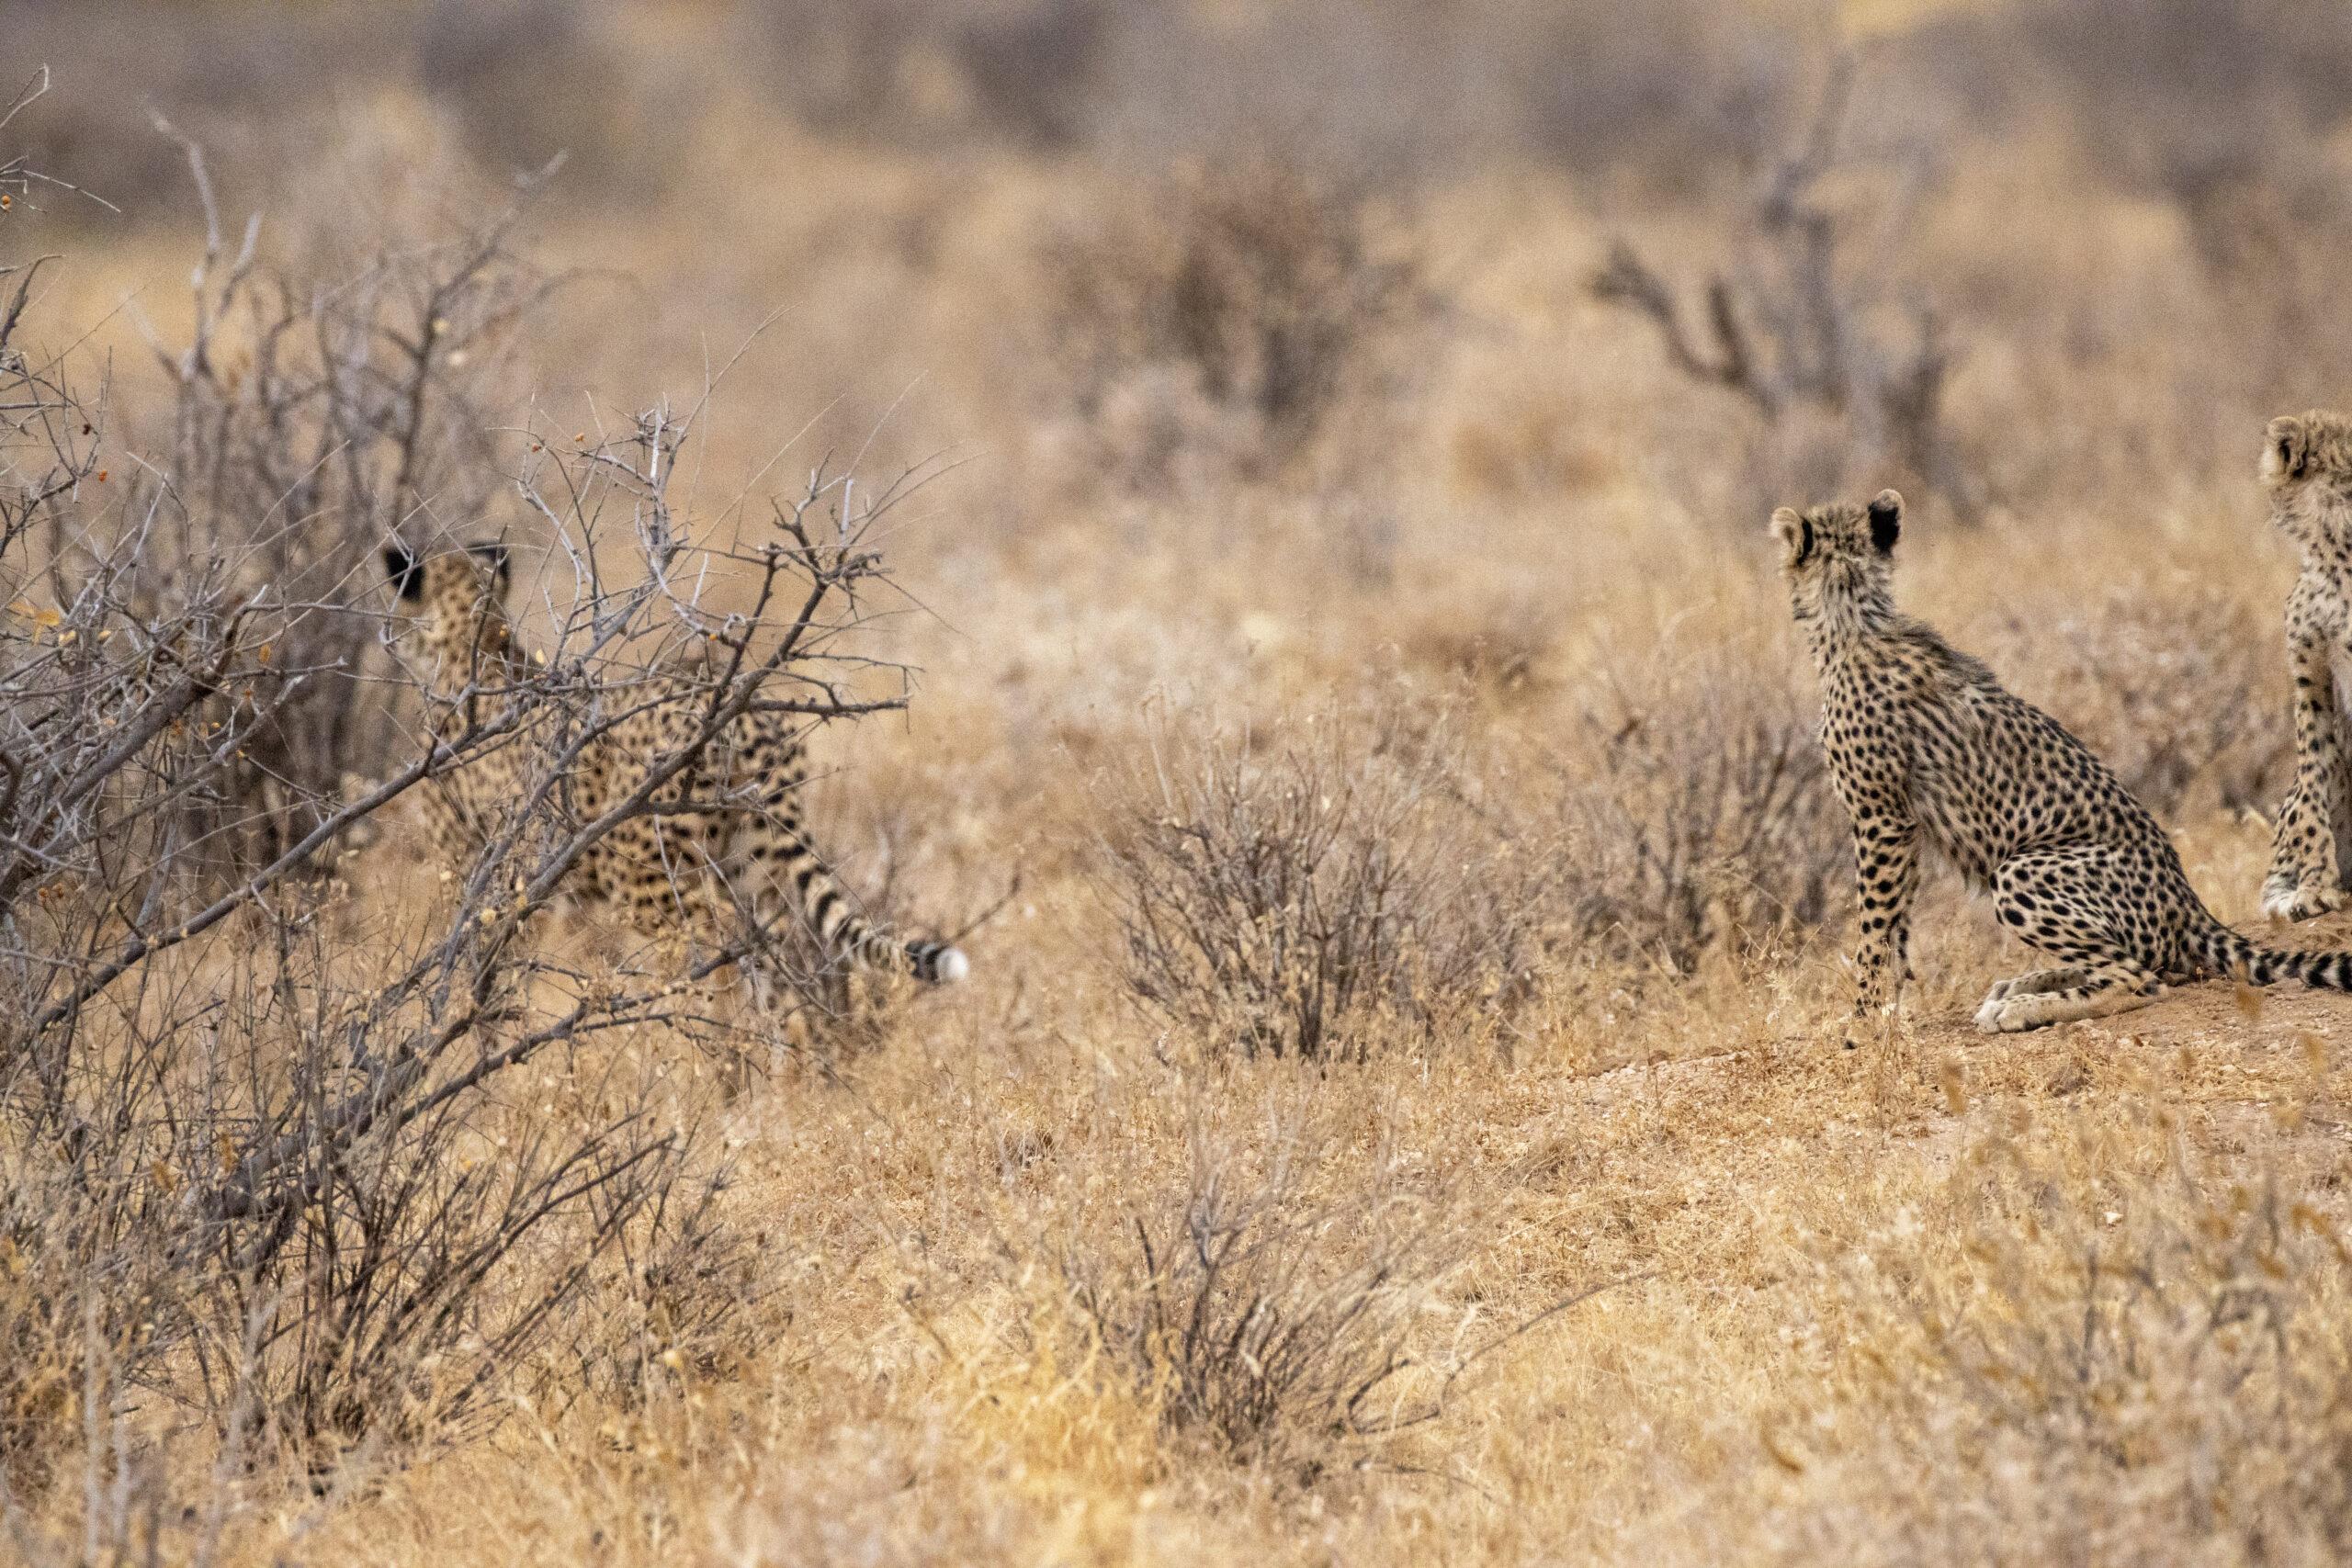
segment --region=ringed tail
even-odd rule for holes
[[[958,949],[942,942],[903,941],[861,916],[821,861],[803,845],[798,863],[789,874],[804,913],[827,952],[845,957],[856,964],[877,970],[906,973],[925,983],[950,984],[966,980],[971,971],[967,957]]]
[[[2298,979],[2309,987],[2352,993],[2352,952],[2290,952],[2265,948],[2215,923],[2199,939],[2200,956],[2213,972],[2236,977],[2255,987],[2266,987],[2282,980]]]

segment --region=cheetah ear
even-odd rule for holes
[[[511,581],[511,563],[509,548],[503,542],[473,544],[468,547],[469,553],[491,565],[495,586],[503,592]]]
[[[2309,457],[2308,435],[2301,419],[2291,416],[2281,416],[2269,422],[2266,433],[2266,444],[2262,460],[2262,476],[2268,482],[2275,484],[2301,479],[2307,470]]]
[[[417,558],[397,540],[384,547],[382,557],[390,581],[395,585],[400,600],[407,602],[421,602],[424,596],[422,564]]]
[[[1897,492],[1890,489],[1882,491],[1869,503],[1868,512],[1873,547],[1882,555],[1890,554],[1899,536],[1903,502]]]
[[[1784,567],[1792,569],[1803,563],[1812,551],[1815,542],[1812,525],[1793,508],[1782,506],[1771,514],[1770,528],[1772,535],[1781,543],[1784,552]]]

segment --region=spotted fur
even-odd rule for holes
[[[1980,1030],[2006,1032],[2124,1011],[2152,1002],[2167,980],[2232,974],[2257,986],[2290,978],[2336,990],[2352,989],[2352,954],[2272,952],[2222,927],[2193,892],[2169,836],[2100,761],[2052,718],[2004,690],[1988,668],[1894,605],[1893,554],[1902,523],[1902,498],[1889,490],[1865,506],[1835,504],[1773,513],[1795,617],[1806,635],[1822,682],[1824,745],[1837,788],[1851,817],[1860,885],[1857,1011],[1876,1013],[1907,976],[1908,913],[1919,881],[1922,842],[1944,853],[1975,891],[1989,894],[2002,925],[2059,964],[1994,986],[1974,1017]]]
[[[2339,837],[2346,825],[2346,735],[2338,692],[2352,666],[2352,421],[2342,414],[2317,411],[2269,422],[2260,468],[2271,500],[2273,524],[2296,545],[2302,558],[2301,576],[2286,604],[2285,626],[2292,678],[2297,762],[2295,779],[2277,818],[2272,861],[2262,889],[2262,909],[2275,919],[2300,920],[2345,907],[2348,897],[2342,880]]]
[[[964,953],[942,942],[901,940],[862,917],[804,835],[799,794],[808,773],[805,749],[785,716],[752,714],[735,719],[711,742],[700,761],[668,782],[650,797],[657,812],[622,821],[587,852],[574,870],[572,893],[611,905],[639,929],[657,935],[684,924],[707,940],[717,940],[743,908],[767,931],[795,908],[828,951],[865,967],[907,972],[925,981],[960,981],[969,971]],[[385,561],[412,624],[402,657],[426,693],[437,738],[448,740],[503,702],[528,671],[503,604],[512,576],[503,547],[480,546],[419,558],[395,546]],[[692,704],[653,705],[626,718],[583,752],[564,787],[564,807],[576,823],[594,821],[636,789],[642,761],[670,750],[699,729]],[[471,860],[526,789],[522,750],[509,746],[435,777],[424,796],[435,846],[456,864]],[[648,705],[660,690],[628,687],[623,700]],[[662,810],[688,800],[714,802],[708,809]]]

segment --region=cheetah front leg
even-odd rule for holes
[[[2312,633],[2290,636],[2290,651],[2295,683],[2296,779],[2278,816],[2272,862],[2263,886],[2262,907],[2267,918],[2300,921],[2344,907],[2346,901],[2337,865],[2335,825],[2344,788],[2341,729],[2330,653],[2333,637]],[[2289,615],[2291,626],[2300,604],[2290,601]]]
[[[1860,936],[1856,953],[1857,1014],[1872,1015],[1899,997],[1902,982],[1909,974],[1907,945],[1908,915],[1921,875],[1917,826],[1909,820],[1865,815],[1854,819],[1854,842],[1857,865]]]

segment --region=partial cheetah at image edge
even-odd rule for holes
[[[2346,907],[2347,899],[2339,867],[2338,832],[2346,818],[2345,717],[2339,710],[2339,684],[2352,671],[2352,421],[2338,412],[2314,411],[2269,422],[2260,468],[2271,502],[2273,525],[2299,547],[2301,570],[2285,608],[2285,632],[2293,683],[2293,714],[2297,757],[2296,776],[2277,818],[2273,853],[2262,891],[2262,911],[2273,919],[2302,920]]]
[[[1974,891],[1989,894],[2002,925],[2060,964],[1994,985],[1974,1017],[1979,1030],[2000,1033],[2130,1010],[2154,1001],[2166,980],[2232,975],[2258,986],[2290,977],[2334,990],[2352,989],[2352,954],[2279,953],[2259,947],[2218,923],[2192,889],[2169,836],[2100,761],[2049,716],[2004,690],[1988,668],[1894,606],[1892,583],[1903,500],[1888,490],[1869,503],[1777,509],[1770,527],[1781,547],[1794,616],[1809,642],[1822,685],[1822,739],[1834,784],[1852,820],[1859,884],[1858,1013],[1875,1013],[1907,976],[1908,916],[1920,876],[1921,840],[1944,852]]]
[[[742,715],[713,739],[701,762],[655,794],[654,803],[691,797],[729,803],[724,808],[650,814],[625,820],[588,851],[569,877],[574,896],[615,905],[635,928],[658,936],[684,920],[714,944],[741,905],[764,931],[795,908],[827,953],[936,984],[961,981],[970,973],[966,954],[945,942],[903,940],[861,916],[803,833],[799,792],[807,778],[806,750],[787,715]],[[504,608],[511,573],[504,546],[480,545],[419,558],[396,544],[383,557],[412,629],[401,639],[403,660],[426,694],[435,738],[447,741],[462,732],[474,705],[493,704],[530,673]],[[526,748],[509,747],[436,775],[423,794],[435,848],[454,865],[477,853],[525,788]],[[658,755],[695,732],[695,716],[674,704],[629,716],[583,753],[566,785],[570,813],[578,821],[593,821],[638,785],[641,759]]]

